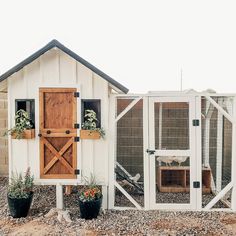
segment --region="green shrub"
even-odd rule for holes
[[[105,130],[102,128],[97,128],[97,123],[98,121],[97,116],[95,111],[91,110],[85,110],[84,121],[82,124],[82,129],[87,130],[100,132],[98,133],[100,134],[103,139],[105,135]]]
[[[16,134],[16,137],[17,139],[21,139],[23,135],[24,130],[32,128],[31,121],[29,117],[29,114],[25,111],[21,109],[17,111],[15,117],[15,126],[6,132],[5,135],[9,134],[11,135]]]
[[[30,168],[27,168],[24,178],[20,172],[20,174],[16,173],[12,173],[12,178],[11,176],[10,182],[8,188],[8,196],[12,198],[28,198],[32,191],[33,191],[34,181],[34,177],[30,172]]]

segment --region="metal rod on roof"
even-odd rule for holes
[[[183,89],[183,71],[181,67],[180,74],[180,91],[184,90]]]

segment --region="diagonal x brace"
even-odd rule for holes
[[[74,170],[73,169],[63,157],[62,155],[64,154],[69,147],[73,144],[74,138],[75,137],[70,138],[69,140],[63,147],[59,152],[55,149],[49,141],[43,137],[42,138],[42,139],[47,148],[54,154],[54,156],[50,162],[47,165],[44,169],[44,174],[46,174],[58,160],[59,161],[71,172],[69,173],[73,173]]]

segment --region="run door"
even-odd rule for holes
[[[199,188],[201,183],[196,181],[196,173],[197,169],[195,161],[195,156],[194,144],[195,140],[194,135],[194,126],[198,121],[194,120],[195,114],[195,102],[194,98],[184,97],[161,97],[157,98],[149,98],[149,148],[147,149],[149,161],[150,179],[150,209],[196,209],[196,195],[194,191],[194,187]]]
[[[77,89],[65,88],[42,88],[39,90],[40,100],[39,98],[40,107],[39,111],[40,117],[40,130],[39,134],[40,138],[40,177],[42,178],[69,179],[76,178],[75,172],[77,160],[76,159],[77,154],[76,145],[73,138],[76,136],[77,132],[73,125],[76,123],[76,110],[77,104],[76,98],[74,95]]]

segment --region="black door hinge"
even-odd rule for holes
[[[79,142],[80,141],[80,137],[74,137],[74,142]]]
[[[79,169],[75,169],[74,172],[75,175],[79,175],[80,174],[80,170]]]
[[[75,125],[74,123],[74,128],[77,129],[81,128],[80,127],[80,124],[76,123]]]
[[[194,181],[193,184],[193,188],[200,188],[200,182],[198,181]]]
[[[79,92],[75,92],[74,95],[74,97],[80,97],[80,93]]]
[[[193,126],[199,126],[200,125],[200,121],[198,119],[194,119],[192,122],[193,122]]]

